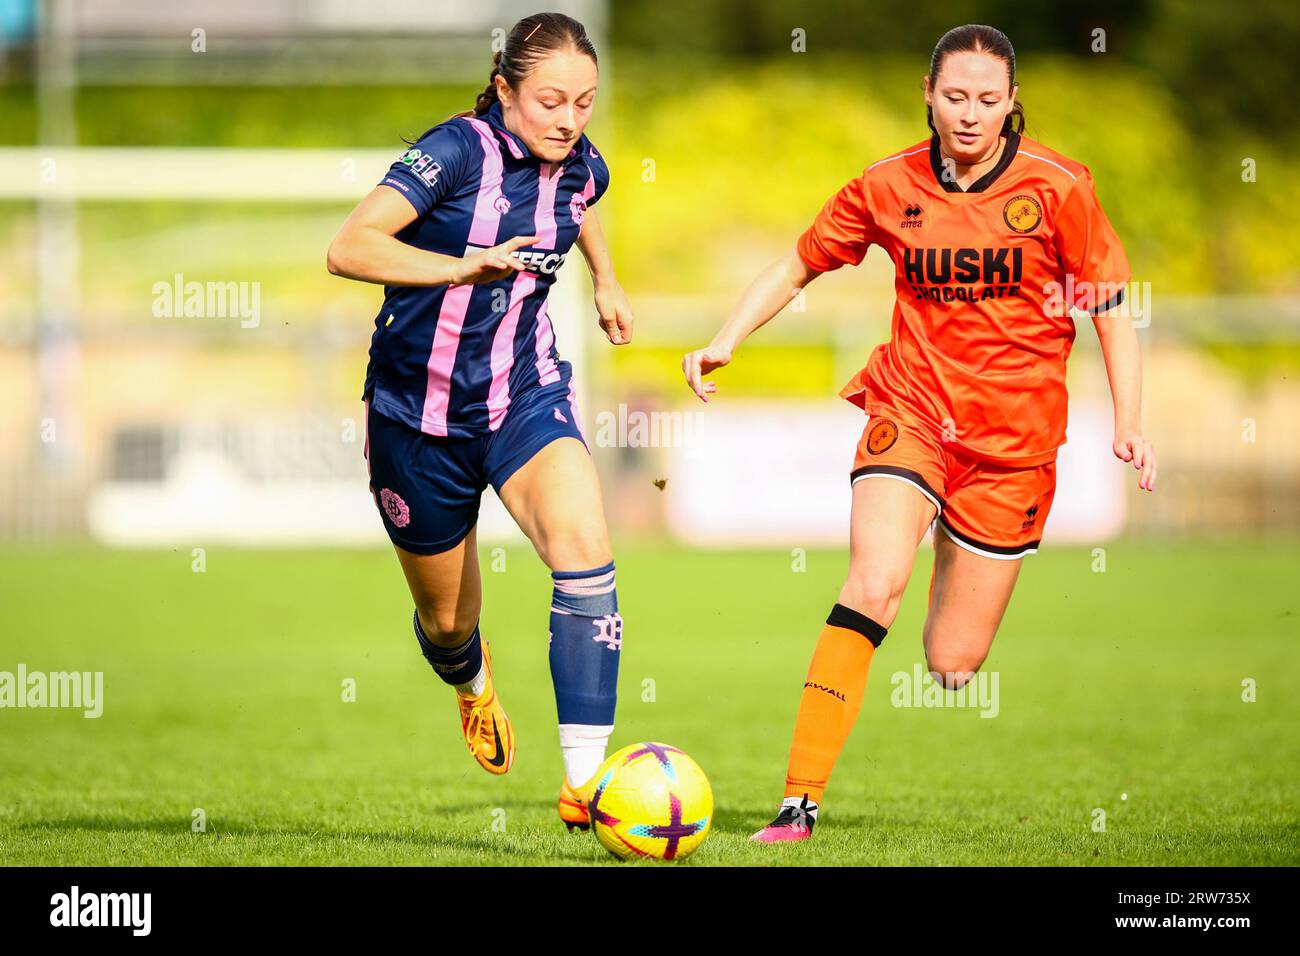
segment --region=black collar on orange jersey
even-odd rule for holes
[[[1009,167],[1017,152],[1021,136],[1014,129],[1006,133],[1006,141],[1002,154],[994,167],[976,181],[964,191],[957,182],[946,174],[943,164],[939,138],[937,134],[932,135],[929,154],[932,172],[939,185],[947,192],[966,193],[983,192],[996,181],[1001,174]]]

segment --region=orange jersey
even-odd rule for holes
[[[1098,203],[1088,168],[1012,132],[996,166],[964,192],[943,167],[936,137],[875,163],[833,196],[798,242],[797,251],[810,269],[822,272],[861,262],[872,243],[884,248],[896,266],[896,297],[890,341],[874,349],[866,366],[840,393],[874,415],[900,407],[970,454],[992,462],[1030,466],[1053,460],[1065,437],[1067,413],[1065,365],[1075,334],[1071,308],[1097,313],[1119,303],[1131,275],[1124,249]]]

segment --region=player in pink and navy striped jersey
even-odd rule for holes
[[[371,489],[415,600],[414,630],[423,653],[442,680],[455,686],[466,746],[486,771],[502,775],[514,761],[514,732],[493,686],[490,657],[477,629],[482,595],[474,535],[481,493],[489,483],[553,572],[549,651],[566,773],[560,813],[570,826],[587,824],[583,788],[601,761],[612,729],[622,624],[617,605],[614,568],[595,470],[578,421],[570,364],[559,357],[547,302],[557,271],[576,244],[591,270],[601,327],[613,345],[629,342],[634,318],[617,281],[593,206],[609,186],[608,166],[583,132],[590,116],[598,80],[596,53],[581,23],[559,14],[541,13],[520,21],[512,30],[473,112],[454,117],[424,133],[396,162],[347,220],[329,249],[330,272],[386,286],[375,328],[364,387]]]
[[[518,271],[499,282],[448,286],[388,285],[376,324],[365,388],[373,409],[431,435],[472,436],[499,429],[512,398],[531,388],[568,380],[569,366],[559,360],[546,297],[583,227],[587,209],[602,196],[610,180],[607,165],[583,134],[559,162],[541,162],[505,124],[500,101],[479,116],[456,117],[427,131],[390,169],[380,184],[398,191],[419,215],[395,237],[414,247],[459,258],[517,237],[536,237],[510,252],[519,262]]]

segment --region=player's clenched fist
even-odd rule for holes
[[[530,245],[538,240],[537,236],[513,237],[501,244],[463,258],[452,283],[454,285],[477,284],[499,280],[525,268],[523,262],[511,254],[522,246]]]
[[[708,402],[708,395],[716,392],[716,382],[703,382],[703,376],[730,363],[732,355],[730,350],[714,345],[687,353],[683,359],[682,366],[686,381],[689,386],[702,401]]]

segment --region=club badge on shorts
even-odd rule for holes
[[[890,420],[882,419],[874,423],[869,430],[866,443],[869,454],[876,455],[883,453],[893,446],[898,437],[899,431],[898,426]]]

